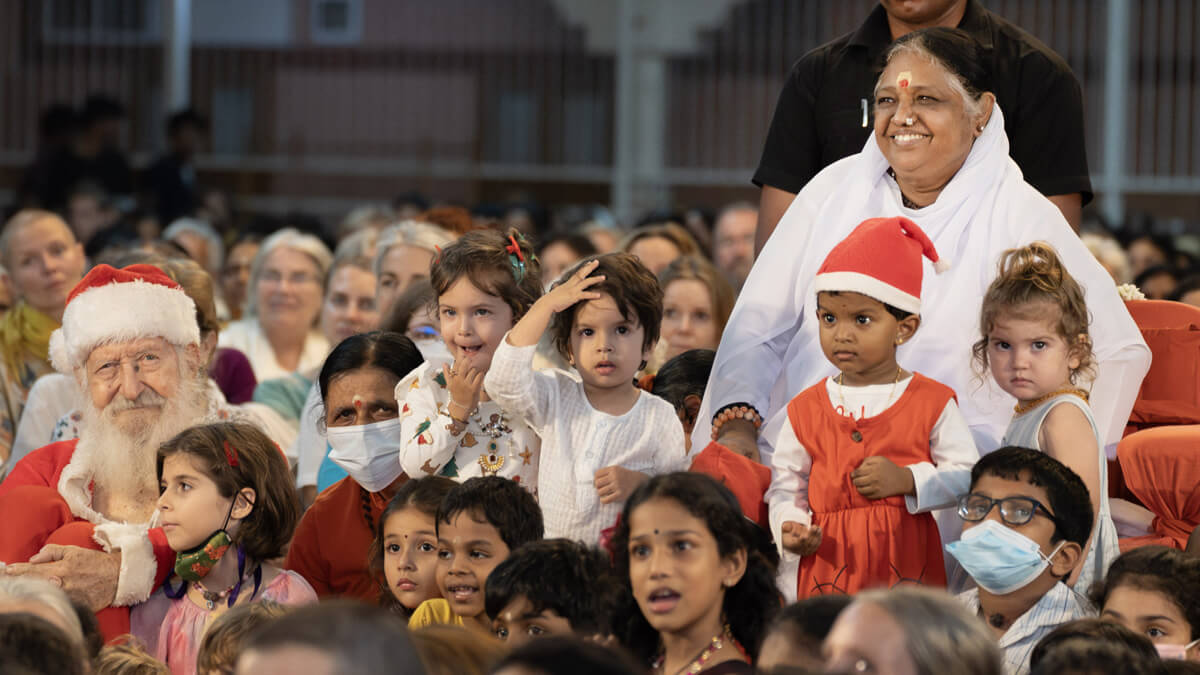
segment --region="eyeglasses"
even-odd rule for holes
[[[1033,498],[1025,497],[1010,497],[999,499],[992,499],[982,494],[972,493],[960,497],[958,501],[958,514],[964,521],[977,522],[985,519],[996,505],[1000,506],[1001,518],[1005,524],[1017,526],[1028,523],[1039,512],[1058,526],[1060,522],[1045,506]]]

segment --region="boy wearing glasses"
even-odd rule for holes
[[[970,492],[959,499],[958,515],[964,520],[962,539],[945,547],[973,579],[977,587],[957,597],[986,621],[997,637],[1009,675],[1029,674],[1029,654],[1040,639],[1062,623],[1092,614],[1088,605],[1064,582],[1079,563],[1092,528],[1093,510],[1086,486],[1078,475],[1050,456],[1031,449],[1008,446],[982,457],[972,470]]]

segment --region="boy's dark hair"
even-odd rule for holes
[[[912,313],[895,307],[887,303],[872,297],[871,299],[881,304],[889,314],[893,316],[897,321],[901,321],[912,315]],[[840,295],[841,291],[827,290],[819,292],[818,295],[823,293],[835,297]]]
[[[609,634],[618,590],[608,556],[601,551],[567,539],[551,539],[531,542],[514,551],[490,573],[485,584],[485,612],[493,621],[507,605],[518,597],[525,597],[535,614],[550,609],[568,621],[573,631],[582,635]]]
[[[622,649],[614,647],[604,647],[594,642],[567,636],[554,636],[531,641],[514,650],[494,666],[490,672],[494,674],[511,667],[523,667],[526,671],[550,674],[567,673],[574,675],[640,675],[646,671]]]
[[[811,645],[818,650],[840,613],[855,599],[851,596],[843,595],[818,595],[801,600],[785,607],[780,611],[768,632],[785,631],[790,641]]]
[[[441,524],[450,524],[454,517],[464,512],[480,522],[486,522],[496,528],[500,537],[511,551],[526,543],[542,539],[544,535],[542,512],[537,502],[530,493],[514,481],[496,476],[473,477],[451,489],[446,495],[437,511],[436,523],[439,537]]]
[[[765,630],[780,607],[781,597],[775,582],[777,563],[764,553],[762,530],[744,516],[737,498],[723,485],[707,474],[676,472],[652,477],[636,488],[626,503],[609,548],[614,554],[614,569],[622,588],[622,597],[614,627],[622,644],[638,658],[647,662],[654,657],[661,643],[659,634],[647,620],[633,597],[630,576],[630,520],[635,510],[646,502],[655,499],[670,499],[703,522],[717,543],[719,555],[724,558],[744,549],[747,555],[745,572],[735,585],[725,590],[723,612],[734,637],[752,658],[756,658]]]
[[[1094,673],[1120,673],[1124,675],[1160,675],[1161,667],[1157,655],[1152,659],[1133,650],[1123,643],[1108,642],[1093,638],[1073,637],[1060,643],[1031,669],[1031,675],[1080,675]]]
[[[479,290],[503,300],[512,310],[514,323],[521,318],[542,294],[541,271],[532,247],[520,232],[512,227],[506,235],[491,229],[469,231],[445,248],[435,257],[430,269],[430,281],[438,297],[444,295],[457,280],[467,277]],[[521,256],[524,260],[524,271],[520,271],[520,259],[508,250],[514,239],[517,243]]]
[[[119,101],[107,94],[98,92],[90,94],[82,105],[79,114],[78,119],[82,128],[87,129],[98,122],[121,119],[125,117],[126,111],[124,106]]]
[[[1050,654],[1067,641],[1079,639],[1120,645],[1147,659],[1158,660],[1158,654],[1153,643],[1146,637],[1114,622],[1093,617],[1069,621],[1060,625],[1045,635],[1035,646],[1030,655],[1029,664],[1031,668],[1035,667]]]
[[[216,619],[205,631],[197,652],[196,672],[200,673],[221,672],[232,672],[248,636],[255,630],[285,615],[290,610],[287,606],[271,601],[259,601],[236,606]]]
[[[255,426],[244,423],[222,422],[192,427],[181,432],[160,446],[156,461],[157,477],[162,480],[164,459],[181,452],[191,456],[198,466],[216,485],[219,494],[224,498],[231,498],[243,488],[250,487],[256,492],[251,512],[245,517],[231,538],[235,544],[244,547],[247,558],[259,562],[276,558],[283,555],[301,515],[299,503],[288,464],[280,448]]]
[[[1190,640],[1200,639],[1200,558],[1176,549],[1160,546],[1146,546],[1131,550],[1121,555],[1112,562],[1105,578],[1094,585],[1092,591],[1092,599],[1096,607],[1102,610],[1113,590],[1121,586],[1160,593],[1177,606],[1190,625]]]
[[[437,512],[446,495],[458,484],[445,476],[426,476],[406,481],[391,499],[373,526],[374,539],[367,557],[368,572],[378,585],[380,604],[407,617],[413,611],[398,602],[388,586],[384,566],[383,544],[384,540],[384,526],[391,515],[407,508],[415,508],[436,522]]]
[[[43,675],[50,673],[68,675],[82,675],[86,672],[84,656],[80,647],[72,642],[61,629],[43,618],[27,613],[0,614],[0,673]]]
[[[604,276],[605,280],[589,287],[589,291],[604,293],[613,298],[622,315],[626,320],[635,319],[644,330],[643,349],[653,349],[659,338],[663,306],[663,293],[656,276],[633,255],[626,253],[611,253],[584,259],[564,273],[563,278],[568,278],[578,273],[582,266],[593,260],[600,262],[588,276]],[[570,340],[576,314],[583,303],[577,303],[556,314],[551,321],[550,329],[555,346],[564,358],[570,359]]]
[[[715,357],[715,351],[703,349],[693,349],[682,353],[672,358],[660,367],[652,379],[651,393],[667,401],[677,411],[683,409],[685,399],[690,395],[703,396],[711,371]]]
[[[1057,522],[1051,541],[1055,542],[1064,539],[1084,547],[1090,536],[1094,520],[1092,505],[1087,487],[1076,473],[1053,457],[1032,449],[1008,446],[983,456],[973,467],[971,475],[971,489],[984,476],[994,476],[1008,480],[1022,481],[1045,489],[1049,502],[1048,506]]]
[[[242,647],[242,654],[251,651],[267,651],[292,646],[303,646],[323,652],[335,663],[335,672],[347,674],[390,673],[394,675],[424,675],[425,670],[410,640],[407,627],[401,618],[383,609],[351,600],[333,600],[296,609],[250,633]]]

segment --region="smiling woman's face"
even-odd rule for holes
[[[984,120],[972,120],[962,97],[951,84],[951,74],[928,58],[911,52],[902,52],[895,55],[880,77],[875,99],[875,134],[879,146],[902,185],[913,185],[924,191],[944,186],[962,166],[979,132],[977,128]]]

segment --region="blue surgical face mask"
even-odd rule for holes
[[[1067,542],[1062,542],[1047,556],[1042,553],[1039,545],[1027,537],[993,520],[986,520],[968,530],[964,531],[960,540],[946,545],[945,549],[958,561],[979,587],[995,595],[1008,594],[1033,582],[1050,565],[1050,560]]]

